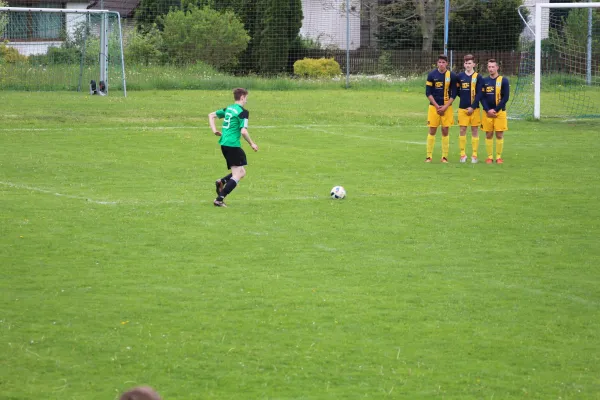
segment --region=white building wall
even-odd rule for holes
[[[67,13],[66,16],[66,27],[67,33],[71,36],[79,24],[86,21],[86,14],[77,14]],[[85,10],[89,3],[81,2],[79,3],[67,3],[66,8],[69,9],[78,9]]]
[[[302,26],[299,33],[305,38],[309,38],[320,43],[322,47],[329,47],[346,50],[347,46],[346,5],[346,0],[302,0],[303,17]],[[351,0],[350,24],[350,38],[349,49],[354,50],[360,47],[360,1],[356,0]]]
[[[532,30],[535,31],[535,5],[538,3],[549,3],[551,0],[525,0],[523,4],[525,6],[529,9],[530,13],[528,17],[527,25],[531,28],[531,30],[527,27],[526,26],[522,34],[524,39],[532,41],[535,39],[534,34],[530,31]],[[549,32],[549,9],[545,7],[542,11],[542,39],[548,38]]]
[[[20,54],[25,56],[45,54],[47,53],[50,47],[60,47],[62,43],[61,41],[54,41],[48,42],[47,40],[42,42],[9,42],[6,44],[8,48],[9,47],[15,48]]]
[[[33,41],[35,42],[28,41],[26,42],[12,41],[7,43],[7,46],[12,47],[18,50],[20,54],[27,56],[34,55],[47,54],[49,47],[60,47],[63,42],[61,41]],[[66,27],[68,34],[72,35],[78,24],[85,20],[85,14],[75,14],[67,13],[65,15]],[[76,3],[67,3],[66,8],[69,9],[78,9],[85,10],[88,5],[88,2],[80,2]]]

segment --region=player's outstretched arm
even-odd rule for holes
[[[258,146],[252,140],[249,135],[249,133],[247,129],[246,128],[242,128],[241,133],[242,136],[255,152],[258,151]]]
[[[216,136],[221,136],[221,132],[217,130],[215,120],[216,122],[217,116],[215,112],[211,112],[213,113],[208,114],[209,120],[209,124],[211,128],[211,129]]]

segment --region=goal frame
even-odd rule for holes
[[[535,44],[534,67],[534,119],[539,120],[541,116],[541,53],[542,31],[542,14],[543,10],[553,8],[600,8],[600,2],[589,2],[587,3],[539,3],[535,4],[535,27],[534,35]],[[588,53],[587,57],[588,69],[588,75],[591,67],[591,37],[588,37]]]
[[[72,9],[42,8],[24,7],[0,7],[0,11],[17,12],[31,12],[52,13],[75,14],[101,14],[100,40],[101,46],[99,57],[100,69],[100,81],[104,81],[107,85],[107,93],[108,91],[108,36],[108,20],[107,16],[111,14],[116,16],[118,24],[122,79],[124,97],[127,97],[124,57],[122,27],[120,13],[116,11],[104,10]]]

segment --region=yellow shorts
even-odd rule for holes
[[[474,109],[472,114],[470,115],[467,114],[467,110],[459,108],[458,113],[458,122],[459,126],[479,126],[481,123],[481,112],[480,108]]]
[[[497,118],[491,118],[487,117],[487,113],[483,110],[483,115],[481,127],[484,131],[489,132],[503,132],[508,130],[507,116],[506,111],[501,111],[497,112]]]
[[[436,128],[441,125],[443,127],[449,127],[454,125],[454,121],[452,105],[448,107],[443,116],[437,115],[437,109],[433,105],[429,105],[428,112],[428,117],[427,126]]]

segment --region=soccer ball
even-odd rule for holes
[[[331,194],[332,199],[344,199],[346,195],[346,193],[345,189],[341,186],[336,186],[332,188],[331,191],[330,196]]]

